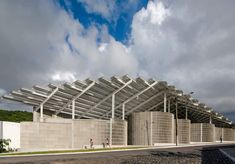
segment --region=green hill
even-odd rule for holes
[[[12,111],[4,110],[0,109],[0,121],[4,121],[17,122],[28,121],[32,121],[33,119],[33,114],[31,112],[23,111]]]

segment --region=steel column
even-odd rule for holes
[[[164,112],[166,112],[167,104],[166,91],[164,94]]]
[[[112,94],[112,119],[114,119],[115,115],[115,94]]]

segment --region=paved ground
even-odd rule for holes
[[[198,164],[200,163],[205,164],[232,164],[233,162],[222,153],[219,150],[219,148],[226,148],[235,149],[235,144],[230,144],[228,145],[199,146],[176,148],[150,149],[146,150],[125,151],[111,152],[93,153],[75,154],[53,155],[30,156],[26,157],[25,156],[17,157],[0,157],[0,163],[14,163],[21,164],[25,163],[30,164],[60,164],[64,163],[69,164],[88,164],[92,163],[99,164],[106,164],[113,163],[120,164],[118,163],[125,164],[130,164],[134,163],[139,164],[151,163],[168,164],[191,164],[189,163]]]

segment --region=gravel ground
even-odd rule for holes
[[[30,164],[112,164],[153,164],[151,163],[160,164],[201,164],[199,163],[206,164],[233,164],[233,162],[222,153],[218,150],[223,145],[215,147],[189,147],[166,149],[143,150],[135,151],[128,151],[101,153],[97,153],[74,155],[61,155],[49,156],[27,157],[22,157],[16,158],[18,157],[10,158],[0,158],[0,163]],[[235,148],[235,144],[228,146],[231,148]]]

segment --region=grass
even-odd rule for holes
[[[71,150],[59,150],[45,151],[29,152],[24,152],[12,153],[8,153],[0,154],[0,158],[2,156],[6,156],[23,155],[29,155],[46,154],[53,154],[64,153],[68,153],[85,152],[94,152],[113,150],[124,150],[135,149],[146,148],[144,147],[118,147],[114,148],[103,148],[91,149],[87,149]]]

